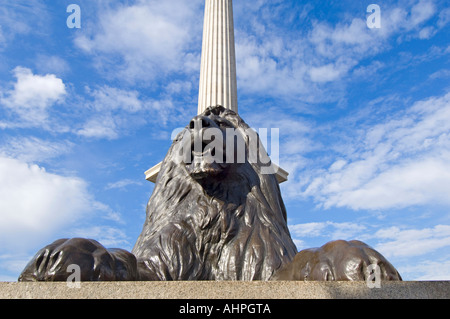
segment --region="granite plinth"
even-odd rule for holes
[[[296,281],[264,282],[230,282],[224,281],[218,282],[198,281],[194,282],[80,282],[80,288],[69,288],[66,282],[29,282],[25,283],[13,282],[0,282],[0,299],[450,299],[450,281],[424,281],[382,282],[381,288],[368,288],[365,282],[302,282]]]

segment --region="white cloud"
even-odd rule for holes
[[[49,17],[46,8],[45,2],[41,0],[37,0],[33,2],[33,6],[30,6],[26,0],[18,0],[14,1],[2,1],[0,8],[0,50],[2,47],[2,43],[4,47],[10,44],[16,37],[29,34],[35,34],[48,31],[49,22]],[[1,40],[1,35],[3,29],[3,44]]]
[[[378,209],[401,208],[418,205],[433,204],[450,205],[450,189],[446,186],[450,184],[450,106],[450,93],[443,96],[430,98],[416,103],[409,109],[380,124],[354,130],[350,134],[358,133],[351,140],[345,139],[346,144],[335,148],[345,150],[328,169],[318,169],[314,172],[310,167],[307,173],[310,177],[307,185],[301,195],[312,196],[322,207],[345,207],[353,209]],[[304,175],[296,178],[306,180],[308,176]]]
[[[52,73],[61,75],[66,73],[70,70],[70,66],[68,62],[62,58],[58,56],[52,56],[40,54],[36,57],[35,64],[37,70],[42,73]]]
[[[414,26],[418,25],[426,21],[432,17],[435,13],[436,12],[436,8],[433,2],[434,1],[426,0],[420,0],[419,2],[412,7],[411,12],[410,23]]]
[[[356,76],[364,75],[367,80],[381,64],[372,64],[370,69],[363,65],[369,58],[390,50],[396,43],[418,38],[427,39],[432,37],[450,21],[448,12],[438,11],[433,1],[421,0],[382,5],[382,29],[368,29],[364,14],[354,15],[334,23],[316,19],[313,14],[304,29],[293,32],[290,23],[288,28],[283,28],[279,21],[272,21],[279,15],[261,13],[261,4],[267,10],[280,10],[288,17],[292,14],[296,20],[301,13],[295,10],[302,6],[295,6],[289,14],[286,9],[276,4],[261,3],[254,8],[243,5],[246,10],[255,10],[253,14],[259,17],[258,23],[245,20],[245,25],[236,30],[237,73],[239,85],[243,92],[271,96],[317,103],[341,100],[347,92],[345,87],[353,70]],[[439,13],[438,23],[429,22]],[[260,24],[265,26],[261,31]]]
[[[30,165],[15,159],[0,156],[0,240],[2,247],[10,249],[17,245],[31,245],[23,241],[28,241],[32,238],[40,238],[47,235],[64,226],[69,225],[91,210],[91,199],[88,193],[86,183],[79,178],[62,176],[50,173],[43,168],[36,165]]]
[[[92,204],[93,209],[101,213],[101,217],[106,220],[115,222],[121,224],[125,223],[122,219],[121,215],[119,212],[115,211],[109,206],[103,203],[97,201],[93,201]]]
[[[440,69],[429,76],[430,79],[437,79],[444,78],[442,79],[449,78],[450,78],[450,69]]]
[[[48,109],[55,104],[62,101],[66,93],[66,87],[62,80],[52,74],[38,75],[33,74],[30,69],[18,66],[12,71],[17,80],[12,90],[8,91],[5,98],[1,98],[0,103],[15,113],[28,125],[35,126],[39,126],[46,122],[48,115]]]
[[[86,87],[86,92],[88,97],[83,100],[84,109],[82,110],[86,117],[79,126],[78,128],[74,129],[74,133],[81,136],[100,139],[105,138],[110,140],[119,138],[122,134],[126,134],[129,130],[133,130],[145,124],[150,123],[156,124],[159,126],[165,126],[169,119],[174,119],[176,115],[177,111],[171,101],[166,99],[155,100],[140,96],[139,92],[132,90],[127,90],[115,88],[104,85],[104,86],[93,89]]]
[[[43,167],[0,155],[0,259],[2,272],[17,275],[35,253],[39,249],[60,237],[88,237],[100,240],[101,244],[114,246],[122,244],[129,245],[125,232],[112,226],[101,225],[101,221],[123,225],[123,221],[119,213],[113,210],[107,205],[94,200],[89,192],[87,183],[82,179],[76,177],[59,175],[47,172]],[[97,218],[97,226],[85,226],[94,217]],[[10,276],[2,276],[3,280],[17,280]]]
[[[313,21],[311,28],[303,34],[298,31],[294,34],[287,30],[275,28],[270,21],[264,21],[273,27],[265,31],[260,41],[250,32],[237,31],[236,43],[239,85],[247,91],[278,96],[300,97],[304,100],[314,102],[336,100],[336,95],[327,93],[341,88],[343,78],[363,59],[375,54],[384,48],[381,44],[385,40],[380,34],[372,32],[367,26],[365,20],[358,17],[348,22],[341,22],[334,26],[324,22]],[[333,81],[335,86],[329,86]]]
[[[289,229],[292,235],[296,237],[313,237],[322,236],[324,232],[324,229],[328,226],[326,222],[325,223],[321,222],[314,222],[312,223],[307,223],[301,224],[289,225]]]
[[[346,74],[351,65],[345,64],[341,66],[338,66],[334,64],[329,64],[318,67],[312,67],[309,71],[310,76],[312,81],[321,83],[334,81],[342,77],[342,75]]]
[[[2,27],[0,24],[0,50],[4,45],[5,47],[6,40],[3,34]]]
[[[393,227],[377,231],[374,235],[377,238],[382,242],[376,245],[376,249],[382,251],[385,256],[392,257],[409,257],[421,255],[435,251],[450,246],[450,225],[437,225],[432,228],[416,229],[401,229],[397,227]]]
[[[139,111],[143,109],[144,104],[139,98],[139,92],[132,90],[124,90],[107,86],[103,86],[92,90],[90,88],[86,88],[88,94],[94,98],[94,100],[92,104],[92,108],[96,110],[101,112],[117,110],[122,110],[126,111],[130,113],[134,113]]]
[[[352,174],[356,175],[358,171],[351,170],[346,173],[349,182],[355,181],[354,187],[350,184],[350,189],[335,196],[332,195],[327,201],[326,207],[335,206],[341,207],[344,206],[354,209],[375,209],[402,208],[411,206],[437,203],[441,204],[450,205],[449,191],[446,186],[450,184],[450,166],[448,163],[449,157],[446,159],[427,159],[416,162],[409,162],[391,167],[378,174],[374,172],[370,172],[372,179],[366,183],[348,175]],[[336,192],[342,191],[344,186],[341,184],[337,186]],[[365,174],[366,167],[361,166],[360,174]]]
[[[347,222],[342,222],[340,223],[328,221],[326,222],[317,222],[307,223],[301,224],[289,225],[289,229],[293,237],[300,239],[311,237],[326,237],[330,240],[339,240],[337,239],[348,240],[355,239],[354,237],[359,235],[367,229],[365,225]]]
[[[138,91],[129,91],[107,86],[103,86],[93,89],[86,87],[86,92],[92,99],[84,102],[86,108],[89,114],[88,119],[83,123],[81,128],[77,129],[75,133],[82,136],[90,138],[104,138],[112,140],[119,137],[121,128],[130,114],[136,113],[144,108],[144,103],[140,100]]]
[[[199,65],[199,55],[193,54],[192,45],[193,38],[199,40],[197,48],[201,48],[201,25],[198,19],[201,15],[200,7],[201,1],[168,0],[170,1],[139,1],[133,5],[127,6],[121,5],[108,9],[102,8],[99,14],[99,20],[97,25],[86,33],[79,36],[75,39],[75,44],[89,54],[101,53],[106,59],[97,61],[103,70],[110,69],[109,75],[129,81],[142,80],[150,81],[169,72],[193,72]]]
[[[439,28],[443,28],[445,26],[449,23],[450,23],[450,8],[446,8],[442,10],[441,10],[439,14],[439,19],[437,24]]]
[[[73,145],[69,142],[53,142],[34,137],[12,137],[3,139],[3,145],[0,145],[0,155],[3,155],[7,157],[14,158],[27,163],[45,162],[49,160],[57,157],[70,151]]]
[[[82,128],[76,131],[78,135],[90,138],[105,138],[110,140],[115,139],[119,137],[116,124],[112,116],[108,115],[96,115],[98,116],[89,120],[84,124]]]
[[[433,1],[425,0],[420,0],[414,4],[398,3],[394,6],[386,5],[381,6],[381,29],[372,29],[368,28],[365,20],[360,18],[355,18],[348,22],[340,22],[333,27],[324,22],[316,22],[310,36],[311,42],[315,44],[318,53],[326,57],[344,56],[345,53],[353,55],[358,54],[371,54],[380,52],[390,47],[385,43],[391,37],[398,36],[402,37],[411,33],[416,33],[421,30],[423,23],[431,19],[436,13],[436,7]]]
[[[128,238],[126,234],[123,230],[117,228],[106,226],[95,226],[81,229],[77,229],[73,231],[73,237],[77,237],[88,238],[94,239],[98,241],[104,246],[108,248],[115,248],[119,247],[125,249],[127,249],[123,247],[130,245]]]
[[[106,187],[106,189],[126,189],[127,186],[134,185],[142,185],[142,183],[141,182],[129,179],[125,179],[112,183],[108,183]]]
[[[426,27],[422,29],[421,29],[418,35],[419,39],[428,39],[432,37],[435,33],[435,29],[433,27],[429,26],[430,27]]]
[[[380,40],[382,40],[379,33],[376,33],[367,27],[366,23],[367,22],[360,18],[355,18],[350,22],[343,22],[339,23],[334,27],[325,22],[315,22],[308,36],[308,40],[314,48],[315,53],[322,57],[330,58],[334,58],[338,56],[344,57],[349,55],[353,56],[367,54],[369,50],[374,51],[378,51],[380,48]]]
[[[443,281],[448,281],[450,277],[450,260],[444,260],[442,261],[430,261],[415,263],[414,262],[398,267],[398,269],[403,278],[410,278],[415,281],[436,281],[434,280]]]
[[[168,94],[178,94],[182,93],[183,94],[189,94],[193,87],[193,83],[190,81],[181,81],[175,80],[177,81],[172,82],[168,85],[166,89]]]
[[[236,39],[237,70],[238,86],[245,92],[262,94],[265,96],[305,96],[305,98],[312,96],[315,92],[314,87],[307,86],[309,76],[308,72],[309,68],[304,62],[306,54],[305,49],[298,41],[293,41],[288,44],[288,40],[277,34],[273,34],[268,32],[265,36],[265,41],[257,41],[252,35],[237,32]]]

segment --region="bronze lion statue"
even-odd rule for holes
[[[149,280],[366,280],[371,274],[368,266],[376,264],[379,268],[382,280],[401,280],[399,273],[381,254],[359,241],[333,241],[319,248],[298,252],[289,232],[285,208],[271,162],[257,135],[236,113],[220,106],[208,108],[204,113],[193,118],[185,129],[174,140],[162,164],[154,190],[146,209],[146,220],[141,233],[131,253],[121,249],[107,249],[95,240],[78,238],[58,240],[40,250],[20,274],[19,281],[66,281],[69,274],[67,270],[70,265],[78,265],[81,275],[81,281]]]

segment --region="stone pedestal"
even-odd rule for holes
[[[199,281],[195,282],[80,282],[80,288],[69,288],[65,282],[54,283],[48,282],[30,283],[0,282],[0,299],[239,299],[243,300],[262,299],[450,299],[450,281],[418,282],[382,282],[381,288],[368,288],[365,282],[297,282],[293,281],[287,282],[204,282]]]

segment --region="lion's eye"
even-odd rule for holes
[[[220,109],[218,108],[214,108],[211,110],[212,114],[213,114],[217,116],[221,115],[220,114]]]
[[[231,126],[227,123],[222,121],[218,121],[217,123],[220,128],[223,129],[228,128]]]

